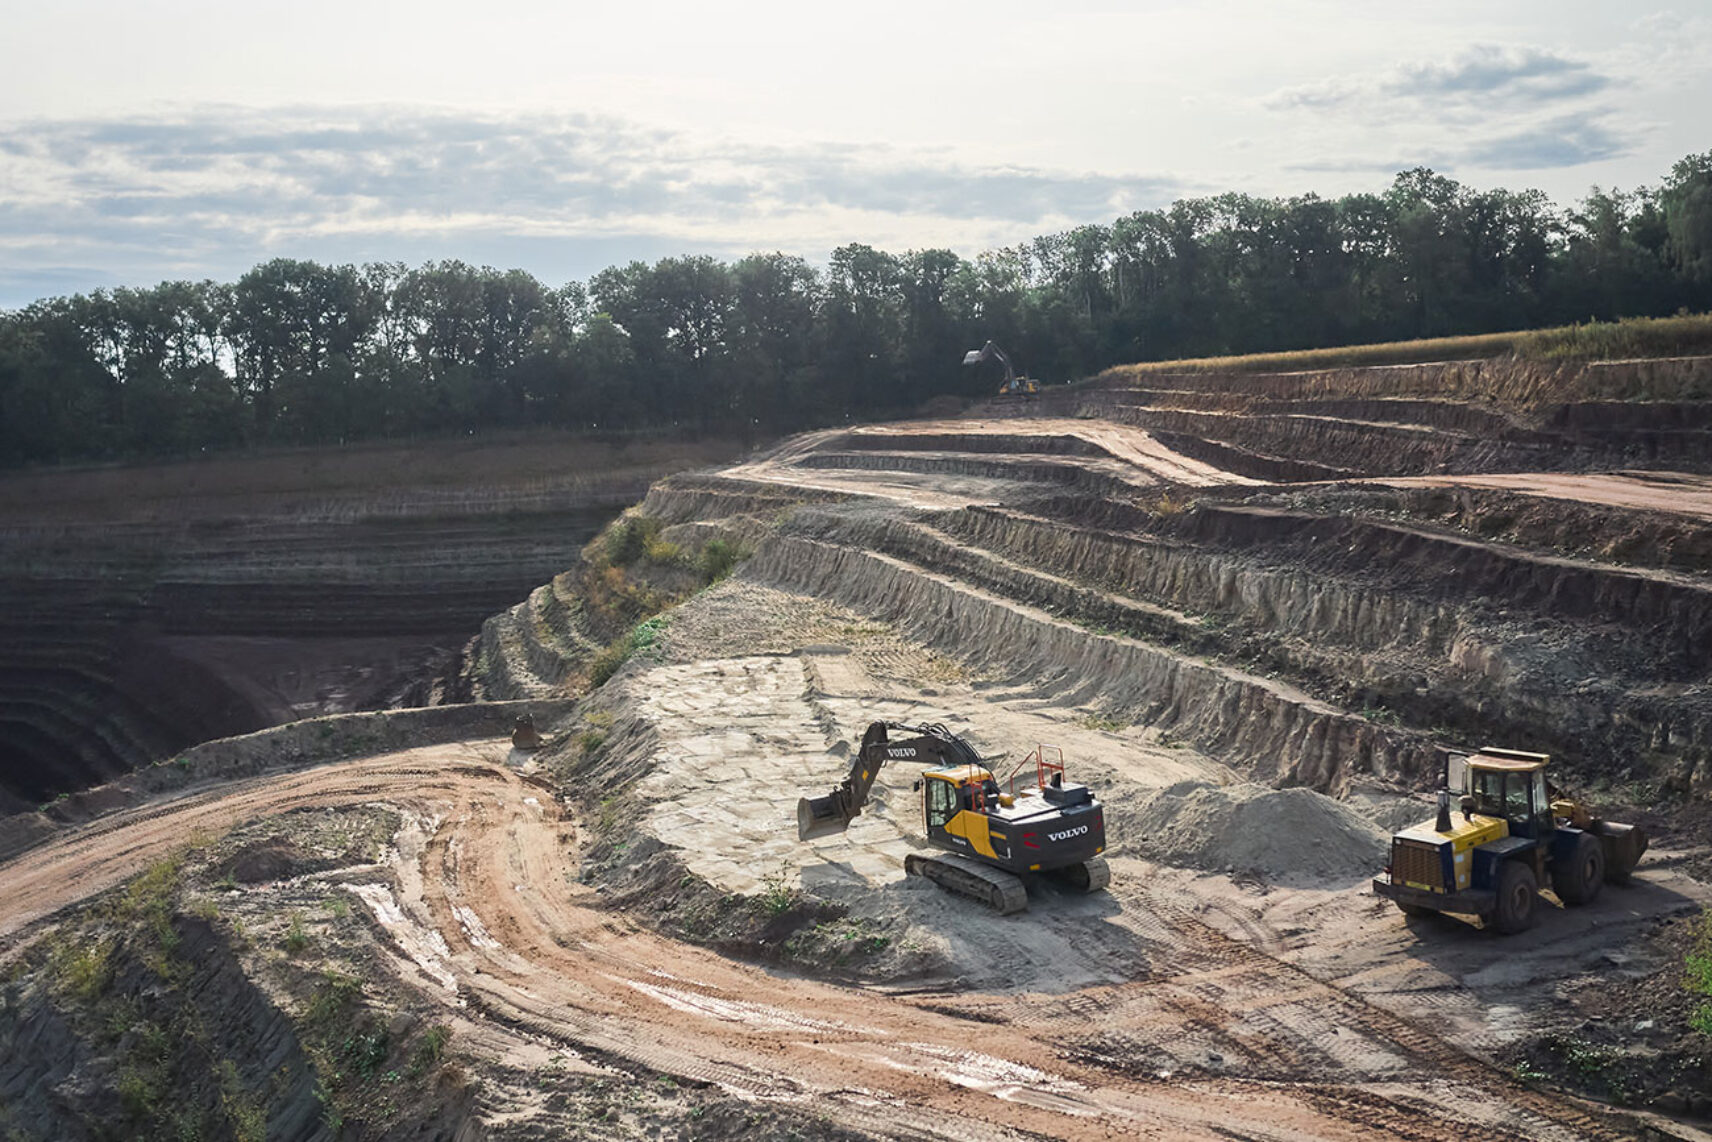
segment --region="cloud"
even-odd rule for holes
[[[1513,103],[1536,104],[1571,99],[1597,92],[1609,86],[1613,80],[1592,70],[1591,65],[1537,49],[1508,49],[1487,45],[1475,46],[1448,63],[1406,65],[1385,85],[1389,94],[1426,99],[1464,98],[1497,99]]]
[[[1605,102],[1619,82],[1587,62],[1541,49],[1476,45],[1445,60],[1403,63],[1387,70],[1280,90],[1263,101],[1269,110],[1337,116],[1356,132],[1357,147],[1303,158],[1287,168],[1306,171],[1363,173],[1406,170],[1422,165],[1445,171],[1464,167],[1512,171],[1568,168],[1630,155],[1642,130],[1614,127],[1615,112]]]
[[[1446,61],[1405,63],[1385,72],[1331,80],[1283,89],[1266,98],[1265,105],[1274,110],[1339,110],[1370,118],[1400,117],[1428,110],[1454,114],[1474,111],[1521,110],[1577,100],[1606,90],[1616,82],[1587,63],[1537,48],[1509,48],[1491,45],[1475,45]]]
[[[1170,179],[953,164],[938,154],[879,145],[760,146],[692,136],[604,116],[577,114],[487,115],[399,108],[250,110],[210,107],[171,117],[23,121],[0,126],[0,262],[12,262],[0,305],[16,304],[27,280],[62,282],[72,266],[93,270],[92,286],[107,280],[155,281],[167,276],[234,276],[257,260],[283,253],[334,261],[437,255],[484,261],[487,250],[555,249],[583,275],[607,263],[584,267],[567,250],[609,251],[626,240],[637,250],[726,253],[779,247],[817,257],[848,240],[878,244],[980,246],[1167,202],[1182,189]]]
[[[1463,160],[1479,167],[1508,170],[1533,170],[1575,166],[1624,156],[1633,152],[1633,133],[1616,131],[1605,123],[1602,116],[1569,115],[1475,143],[1463,152]]]

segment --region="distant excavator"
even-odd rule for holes
[[[977,365],[989,360],[997,360],[1002,363],[1005,370],[1005,379],[998,392],[999,396],[1018,396],[1027,401],[1037,399],[1039,392],[1039,383],[1027,377],[1017,375],[1009,357],[994,341],[989,340],[981,349],[967,352],[962,362],[965,367]]]
[[[1106,846],[1102,804],[1086,786],[1067,782],[1061,753],[1041,745],[1012,771],[1006,792],[974,748],[941,724],[913,725],[875,720],[868,727],[845,780],[830,795],[798,801],[799,839],[806,841],[843,832],[861,812],[880,769],[889,762],[918,761],[931,765],[913,787],[922,794],[923,821],[929,844],[945,852],[908,854],[905,865],[906,874],[926,877],[946,889],[982,901],[1003,915],[1024,910],[1028,902],[1023,876],[1036,873],[1051,875],[1078,892],[1092,893],[1108,886],[1111,872],[1101,854]],[[1035,785],[1018,791],[1017,777],[1033,761]],[[897,730],[914,736],[891,741],[888,730]]]

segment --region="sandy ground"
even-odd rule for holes
[[[894,437],[916,456],[931,456],[935,453],[909,448],[909,438],[927,435],[1029,435],[1078,437],[1106,453],[1103,457],[1059,456],[1041,457],[1057,464],[1081,466],[1145,488],[1167,484],[1199,487],[1235,484],[1261,484],[1169,450],[1145,430],[1107,422],[1066,418],[1019,418],[1015,419],[916,421],[861,427],[855,434],[871,437]],[[791,437],[785,446],[752,461],[723,470],[729,477],[881,498],[909,508],[940,510],[1001,502],[1020,493],[1039,494],[1040,485],[997,478],[860,469],[809,468],[797,465],[803,456],[824,450],[849,430],[828,430]],[[1003,458],[1014,461],[1030,458],[1013,452]]]
[[[1712,520],[1712,476],[1658,471],[1620,471],[1582,474],[1552,473],[1528,473],[1394,478],[1366,481],[1399,487],[1464,487],[1494,489],[1574,502],[1679,514]]]
[[[136,873],[195,833],[299,807],[384,802],[401,810],[396,892],[367,886],[358,898],[390,935],[400,975],[461,1014],[567,1048],[589,1050],[754,1098],[810,1104],[837,1122],[875,1135],[962,1138],[1155,1138],[1622,1137],[1625,1132],[1565,1100],[1516,1087],[1435,1034],[1250,943],[1229,937],[1175,884],[1119,863],[1130,888],[1099,903],[1111,942],[1155,950],[1123,978],[1067,994],[1013,988],[897,994],[819,983],[747,965],[652,935],[604,907],[597,891],[577,883],[579,830],[539,782],[504,765],[508,744],[499,740],[407,751],[300,773],[242,782],[111,817],[24,855],[0,870],[8,889],[0,914],[0,939],[10,943],[30,921]],[[1023,956],[1060,918],[1043,909],[1007,920],[1015,956]]]

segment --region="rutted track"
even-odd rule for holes
[[[1132,983],[1055,997],[1031,994],[902,996],[814,982],[731,961],[639,929],[578,882],[578,830],[542,783],[500,765],[503,741],[422,748],[284,775],[241,781],[111,815],[0,866],[8,891],[0,912],[0,947],[15,948],[34,922],[135,874],[197,833],[301,808],[383,801],[407,811],[397,880],[402,912],[445,942],[456,999],[437,984],[423,987],[504,1028],[759,1099],[805,1102],[852,1127],[879,1137],[1257,1137],[1262,1138],[1623,1137],[1626,1133],[1561,1100],[1520,1089],[1427,1032],[1211,929],[1163,899],[1125,910],[1118,925],[1134,942],[1159,947],[1155,972]],[[1172,1060],[1190,1050],[1251,1062],[1240,1079]],[[398,969],[421,986],[428,977],[401,955]],[[1030,915],[1016,925],[1051,923]]]

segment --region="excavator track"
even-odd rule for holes
[[[1094,857],[1084,862],[1057,870],[1052,875],[1063,884],[1075,891],[1086,893],[1091,893],[1103,890],[1109,886],[1111,877],[1110,867],[1102,857]]]
[[[1026,889],[1020,877],[954,854],[932,854],[912,853],[905,858],[905,870],[908,875],[926,877],[945,889],[985,903],[1002,916],[1026,910],[1028,903]]]

